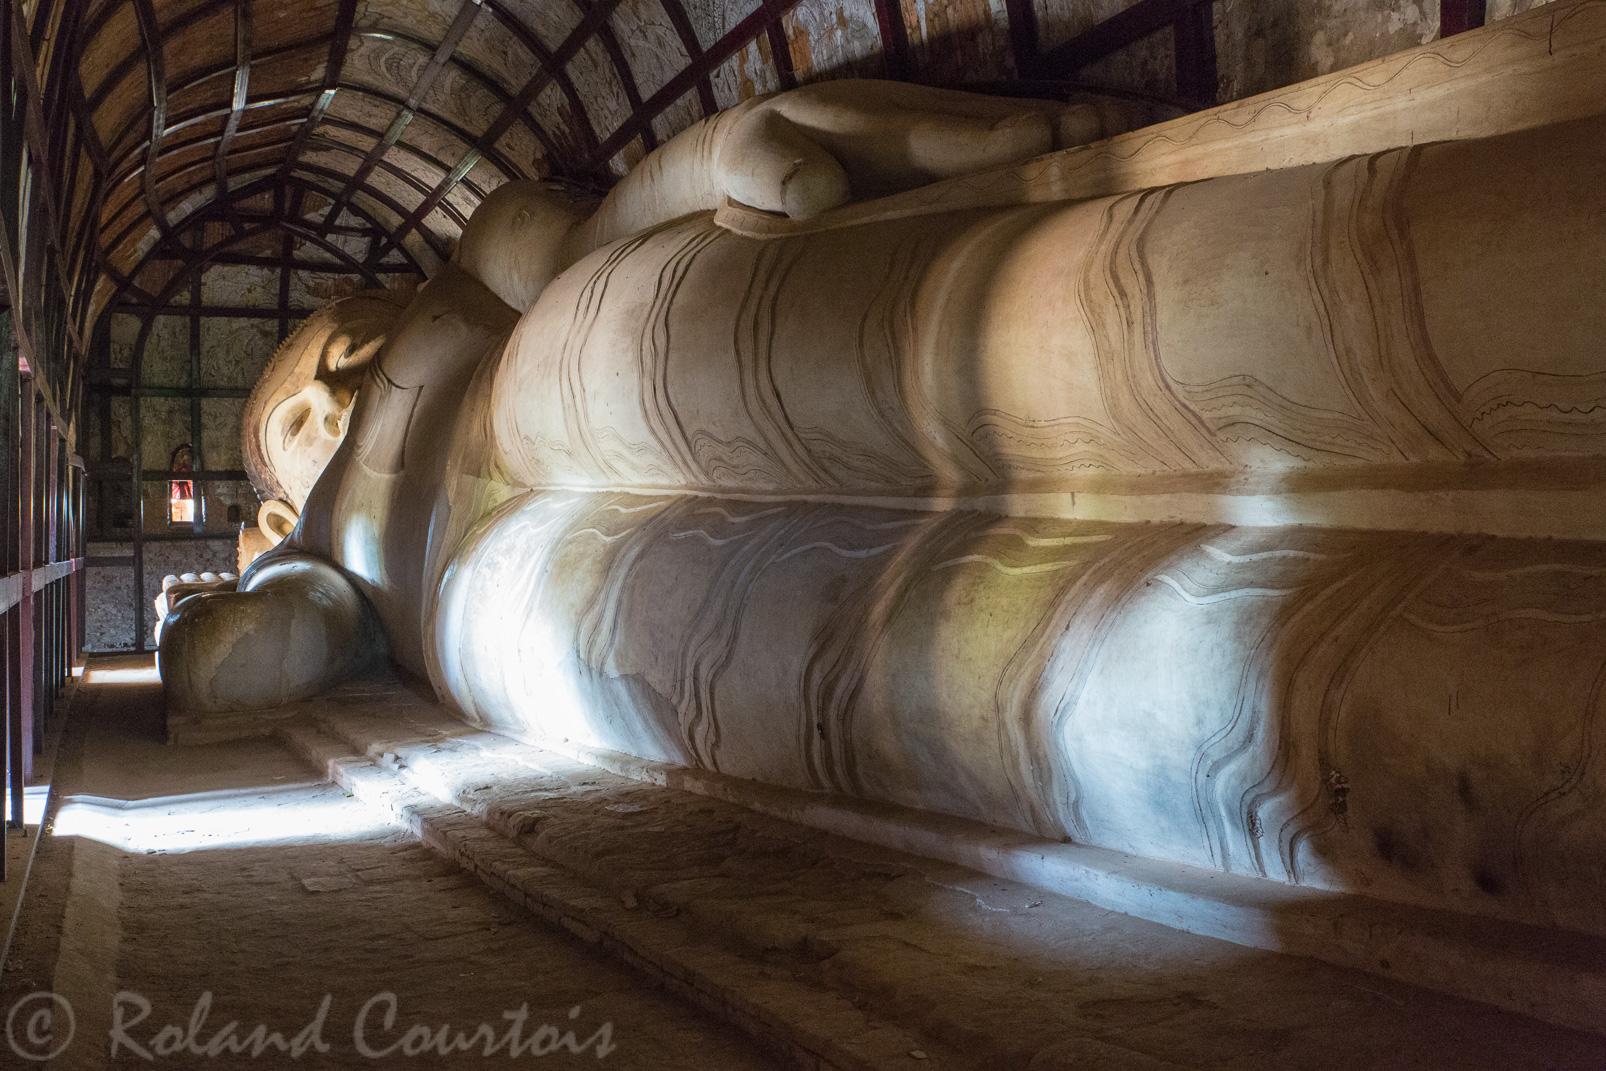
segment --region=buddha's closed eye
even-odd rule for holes
[[[286,428],[283,439],[284,449],[289,450],[292,443],[305,425],[311,414],[310,406],[301,410]]]

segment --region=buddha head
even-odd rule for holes
[[[342,440],[364,368],[375,356],[412,296],[406,292],[372,291],[341,299],[312,315],[280,345],[253,389],[242,417],[243,450],[248,473],[263,503],[258,515],[259,528],[275,544],[293,530],[308,495]]]

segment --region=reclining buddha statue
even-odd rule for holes
[[[265,710],[319,692],[385,652],[470,723],[537,742],[560,741],[1254,876],[1606,933],[1606,752],[1592,749],[1606,697],[1606,271],[1606,123],[1600,115],[1411,143],[1381,111],[1344,130],[1386,130],[1366,152],[1301,126],[1274,162],[1087,194],[1064,176],[1095,157],[1114,175],[1125,147],[1205,129],[1207,114],[1105,140],[1155,117],[1097,98],[1065,106],[842,81],[752,101],[670,139],[597,204],[550,183],[513,182],[493,192],[471,218],[451,262],[409,299],[353,297],[314,317],[270,365],[248,407],[245,445],[269,527],[285,538],[226,591],[177,602],[163,626],[160,670],[175,711]]]

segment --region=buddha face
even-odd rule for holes
[[[411,294],[363,294],[338,301],[311,317],[284,343],[262,378],[260,407],[248,415],[247,450],[265,470],[264,481],[280,493],[264,502],[257,519],[263,535],[275,543],[293,530],[309,494],[345,436],[362,371],[379,350]]]
[[[299,512],[311,490],[344,437],[354,398],[352,392],[334,387],[324,380],[314,378],[273,406],[269,411],[263,432],[264,453],[291,505]]]

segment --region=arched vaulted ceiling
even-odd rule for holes
[[[1280,74],[1265,58],[1266,32],[1306,18],[1312,49],[1353,16],[1349,0],[1267,1],[1259,29],[1244,4],[1209,0],[6,0],[17,68],[36,75],[29,149],[48,160],[55,272],[68,307],[63,317],[80,353],[98,313],[113,305],[159,307],[183,277],[222,257],[306,257],[371,281],[429,274],[446,258],[468,215],[488,192],[509,179],[551,176],[601,189],[679,129],[752,95],[825,78],[861,75],[1052,96],[1077,81],[1145,90],[1193,106],[1277,85],[1309,72],[1292,66]],[[1357,43],[1350,61],[1417,42],[1390,17],[1389,28]],[[1478,7],[1482,0],[1442,0],[1444,10]],[[1365,17],[1390,13],[1394,4],[1365,4]],[[1216,48],[1230,50],[1218,80]]]
[[[390,273],[430,274],[446,256],[471,211],[488,192],[510,179],[553,176],[600,189],[661,142],[696,120],[753,95],[824,77],[858,74],[949,84],[1016,82],[1055,66],[1037,48],[1041,19],[1056,6],[1033,0],[59,0],[52,33],[78,52],[61,100],[83,132],[83,154],[99,182],[74,182],[79,197],[99,199],[79,212],[97,269],[90,312],[114,300],[159,306],[170,283],[234,248],[263,248],[269,229],[313,256],[375,281]],[[1160,29],[1209,2],[1148,0]]]

